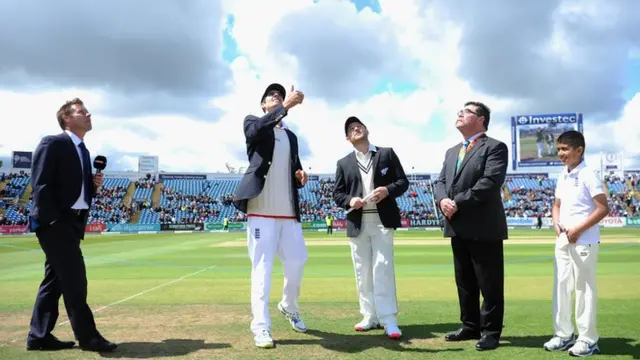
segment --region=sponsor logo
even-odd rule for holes
[[[605,218],[601,220],[599,224],[602,226],[607,227],[622,227],[626,225],[626,222],[624,218],[618,217],[605,217]]]
[[[5,226],[0,226],[0,234],[8,235],[9,234],[21,234],[26,232],[27,230],[27,226],[25,225],[9,225]]]
[[[562,114],[540,115],[521,115],[516,117],[518,125],[527,125],[542,124],[571,123],[577,123],[578,119],[578,114],[574,113],[569,113],[567,114]]]
[[[629,226],[637,227],[640,226],[640,217],[629,217],[627,218],[626,219],[626,225]]]
[[[534,224],[534,218],[523,218],[511,217],[507,217],[507,224],[510,226],[533,226]],[[535,222],[537,222],[537,219],[535,219]]]
[[[411,219],[410,222],[411,227],[440,227],[440,221],[436,219]]]
[[[89,232],[87,233],[94,232],[101,232],[105,230],[106,230],[106,228],[105,224],[101,223],[95,223],[93,224],[87,224],[85,228],[85,232]]]

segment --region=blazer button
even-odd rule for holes
[[[267,175],[265,175],[262,177],[266,179],[267,177]]]
[[[268,165],[271,165],[273,163],[270,161],[269,160]]]

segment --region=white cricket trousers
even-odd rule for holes
[[[578,333],[578,339],[593,344],[597,342],[599,337],[596,328],[597,289],[596,284],[596,268],[599,252],[599,244],[581,245],[568,244],[564,249],[555,249],[553,300],[553,320],[555,335],[566,338],[574,334],[574,328],[572,322],[572,296],[575,290],[575,314]]]
[[[542,157],[543,147],[543,143],[541,142],[537,142],[537,151],[538,157]]]
[[[394,230],[386,228],[377,221],[367,221],[365,216],[363,220],[360,234],[356,237],[350,239],[351,254],[355,272],[356,286],[359,298],[360,312],[364,318],[378,322],[383,326],[390,323],[397,324],[397,315],[398,311],[396,293],[396,286],[394,266],[394,251],[393,247],[394,237]]]
[[[283,294],[281,304],[288,312],[298,312],[298,301],[304,268],[307,258],[307,251],[302,232],[301,224],[294,219],[287,219],[256,217],[249,217],[247,224],[247,239],[248,253],[252,264],[251,275],[251,306],[253,318],[250,327],[251,331],[256,335],[263,329],[271,330],[271,320],[269,312],[269,302],[274,258],[277,254],[283,266],[284,279]]]

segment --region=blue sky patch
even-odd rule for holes
[[[627,101],[631,100],[636,93],[640,92],[640,58],[634,58],[629,61],[627,75],[627,80],[626,87],[624,93],[624,99]]]
[[[369,7],[372,11],[376,13],[380,13],[381,9],[378,0],[351,0],[351,2],[355,4],[358,11],[362,11],[364,8]]]
[[[231,34],[235,22],[234,15],[227,15],[227,24],[228,24],[223,33],[223,40],[222,57],[227,63],[231,63],[239,54],[236,43]]]

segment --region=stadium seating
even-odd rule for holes
[[[638,188],[638,174],[630,173],[625,177],[618,176],[613,174],[605,175],[605,183],[608,190],[608,200],[611,211],[611,216],[627,217],[636,216],[640,216],[640,202],[637,195]]]
[[[0,221],[0,225],[27,225],[27,218],[29,213],[30,203],[28,207],[17,205],[9,205],[6,209],[4,214],[4,218]]]
[[[11,179],[7,185],[5,189],[4,197],[21,197],[24,193],[30,181],[30,177],[26,175],[15,174],[11,174],[7,177]]]
[[[113,178],[107,177],[104,181],[103,185],[99,192],[94,199],[88,220],[88,224],[99,223],[103,223],[107,224],[114,223],[127,223],[132,215],[132,211],[123,201],[131,181],[126,178]]]
[[[157,182],[155,177],[146,177],[134,181],[135,189],[132,197],[133,209],[123,202],[132,181],[126,178],[107,177],[101,191],[96,197],[90,213],[89,223],[124,223],[132,221],[142,224],[222,222],[225,217],[232,221],[246,221],[246,215],[237,211],[231,202],[240,178],[215,180],[193,179],[174,179],[162,181],[162,187],[154,194]],[[506,216],[523,217],[550,216],[554,199],[555,179],[545,174],[508,175],[504,185],[505,193],[509,195],[504,201]],[[346,213],[333,202],[333,180],[328,178],[315,178],[299,191],[301,217],[303,221],[322,221],[327,214],[332,214],[335,219],[344,219]],[[640,171],[625,173],[624,177],[606,175],[604,180],[611,209],[611,216],[640,216]],[[411,180],[409,189],[397,201],[403,217],[412,220],[435,219],[442,216],[434,209],[433,180]],[[0,224],[25,224],[30,205],[22,206],[16,200],[24,195],[30,178],[26,175],[10,174],[5,177],[8,181],[0,206],[4,211]],[[131,220],[138,206],[141,211],[137,221]]]

